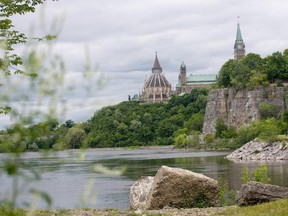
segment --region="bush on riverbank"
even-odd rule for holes
[[[198,132],[192,132],[190,136],[186,134],[185,135],[186,131],[178,130],[180,131],[177,135],[175,139],[175,143],[176,147],[183,148],[203,149],[214,150],[229,149],[234,150],[255,139],[263,140],[269,143],[278,141],[283,143],[284,146],[288,138],[287,134],[288,130],[288,123],[285,117],[285,112],[282,117],[278,119],[272,118],[268,118],[252,122],[252,125],[244,125],[237,129],[226,126],[222,119],[218,119],[216,125],[216,133],[203,135]]]

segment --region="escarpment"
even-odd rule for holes
[[[260,112],[259,108],[261,103],[265,102],[277,107],[278,115],[281,115],[288,106],[288,90],[287,86],[283,87],[278,87],[275,85],[271,85],[267,87],[261,87],[257,88],[252,91],[246,90],[237,90],[233,88],[217,89],[211,90],[208,96],[208,100],[206,108],[204,121],[203,132],[205,134],[211,134],[215,133],[215,128],[217,118],[222,118],[226,125],[235,127],[237,128],[243,125],[251,123],[253,121],[260,119]]]

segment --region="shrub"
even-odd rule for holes
[[[215,135],[217,139],[218,137],[222,138],[222,134],[224,130],[225,132],[228,128],[225,124],[223,120],[224,119],[219,118],[216,120],[216,124],[215,129],[216,130]]]
[[[201,192],[198,192],[194,198],[193,203],[193,207],[200,208],[206,208],[210,206],[210,202],[209,197],[207,193],[208,192],[203,191],[199,191]]]
[[[250,181],[255,181],[260,182],[264,184],[266,184],[270,182],[271,180],[272,179],[268,178],[267,173],[268,170],[266,164],[262,164],[259,168],[258,166],[255,171],[249,174],[249,171],[248,167],[244,167],[242,171],[241,172],[242,178],[241,176],[241,181],[244,183],[248,183]],[[252,178],[250,176],[251,174]]]
[[[214,142],[214,138],[213,134],[206,134],[204,138],[204,141],[208,144],[210,144]]]
[[[264,102],[260,104],[259,110],[261,118],[261,119],[274,118],[278,118],[279,109],[276,105],[267,103],[268,102]]]
[[[36,143],[31,143],[33,144],[29,144],[27,148],[28,151],[32,151],[36,152],[40,150],[39,149]]]
[[[236,191],[234,190],[229,190],[227,185],[228,184],[224,182],[222,177],[220,175],[220,178],[218,180],[219,189],[218,198],[218,206],[222,207],[223,206],[230,206],[235,204],[236,202],[235,198],[236,194]]]

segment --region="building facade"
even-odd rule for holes
[[[241,32],[240,25],[241,24],[237,23],[237,28],[236,39],[234,45],[234,60],[238,60],[244,57],[245,57],[245,44],[243,40]]]
[[[178,82],[176,85],[176,94],[186,93],[190,93],[194,88],[210,88],[213,83],[216,83],[217,76],[215,75],[208,74],[206,75],[196,75],[190,74],[187,78],[186,66],[183,61],[180,67],[180,72],[178,78]]]
[[[145,102],[159,102],[168,101],[170,98],[172,93],[171,89],[171,85],[168,81],[165,76],[162,72],[162,68],[160,64],[156,53],[151,75],[144,81],[144,86],[142,94],[140,96],[140,101]]]

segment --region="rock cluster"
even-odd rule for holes
[[[218,192],[218,182],[204,175],[178,168],[171,168],[163,165],[158,171],[154,178],[150,177],[143,178],[135,182],[130,189],[130,206],[132,210],[142,209],[140,210],[162,209],[167,206],[175,208],[190,207],[195,207],[198,198],[202,199],[207,201],[209,206],[215,206],[217,202]]]
[[[264,184],[263,184],[259,182],[251,181],[246,184],[242,186],[242,188],[238,192],[236,196],[236,199],[239,206],[243,206],[254,205],[260,203],[273,201],[281,199],[287,199],[288,197],[288,188],[286,187],[281,187],[276,185]]]
[[[254,140],[249,142],[240,148],[236,150],[227,156],[226,158],[230,160],[288,160],[288,143],[284,142],[277,142],[269,143],[262,141],[258,141]]]

